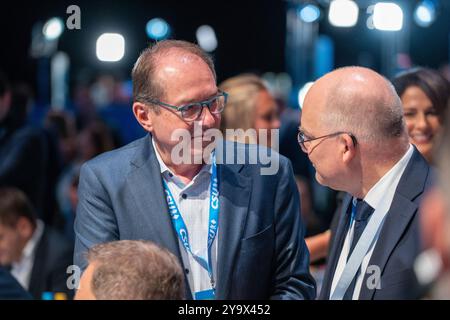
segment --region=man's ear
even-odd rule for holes
[[[153,131],[153,118],[155,114],[149,107],[142,103],[138,102],[134,102],[132,107],[134,115],[137,120],[142,127],[147,131],[152,133]]]
[[[348,134],[342,134],[340,138],[340,146],[342,153],[342,159],[347,165],[356,155],[356,147],[354,139]]]

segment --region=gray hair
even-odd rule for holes
[[[90,264],[95,262],[95,267],[91,284],[92,292],[98,300],[123,300],[184,299],[184,275],[177,258],[167,250],[159,247],[151,242],[141,241],[122,240],[97,245],[88,250],[87,259]]]

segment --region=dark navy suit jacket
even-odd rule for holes
[[[315,297],[315,283],[309,273],[309,254],[303,238],[304,232],[300,216],[298,193],[289,161],[280,155],[278,172],[273,175],[261,175],[261,164],[218,164],[220,203],[219,234],[217,272],[217,299],[311,299]],[[159,165],[151,143],[151,134],[122,148],[102,155],[84,164],[81,170],[79,189],[79,202],[75,225],[76,240],[74,258],[76,264],[85,269],[86,263],[83,254],[94,244],[123,239],[140,239],[152,241],[168,249],[182,261],[177,237],[171,223],[163,190]],[[251,148],[238,144],[233,144],[234,148]],[[192,298],[187,285],[186,298]]]
[[[32,299],[31,295],[23,288],[21,286],[11,274],[4,268],[0,266],[0,300],[6,299],[15,300]]]
[[[418,212],[419,205],[426,191],[432,183],[433,179],[432,170],[416,148],[414,146],[414,152],[401,178],[372,255],[369,264],[378,266],[381,272],[380,289],[369,289],[373,286],[367,286],[368,280],[372,283],[369,277],[375,273],[365,275],[359,298],[361,300],[419,299],[422,289],[417,280],[413,268],[415,260],[422,250],[420,227],[420,220]],[[320,295],[320,299],[329,299],[332,282],[347,231],[348,221],[348,209],[351,204],[352,195],[347,195],[343,201],[338,224],[332,230],[332,241],[323,285]]]

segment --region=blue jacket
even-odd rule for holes
[[[32,299],[31,295],[23,288],[21,286],[11,274],[4,268],[0,266],[0,300],[7,300],[5,299],[14,300],[25,300]]]
[[[220,204],[219,233],[216,294],[218,299],[313,299],[315,295],[315,283],[309,273],[309,254],[303,238],[304,230],[301,220],[298,193],[289,161],[280,155],[278,172],[273,175],[261,175],[261,164],[218,164]],[[159,165],[151,143],[151,134],[120,149],[99,156],[83,165],[81,171],[79,189],[79,201],[75,224],[76,243],[74,256],[75,264],[85,269],[86,265],[83,255],[90,247],[98,243],[126,239],[139,239],[148,240],[168,249],[182,261],[177,237],[171,223],[163,190]],[[244,148],[248,151],[248,146],[233,144],[233,149]],[[192,298],[190,291],[186,289],[186,298]]]

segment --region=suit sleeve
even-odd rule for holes
[[[109,195],[96,174],[90,167],[88,162],[81,167],[78,197],[79,198],[74,228],[75,232],[74,264],[83,270],[87,267],[86,256],[87,250],[96,244],[119,240],[119,234],[115,217]]]
[[[280,157],[280,170],[275,207],[276,258],[275,286],[271,299],[293,300],[306,299],[314,299],[316,295],[316,287],[315,282],[309,272],[309,253],[304,240],[304,227],[301,220],[300,205],[299,197],[291,165],[287,159]]]

